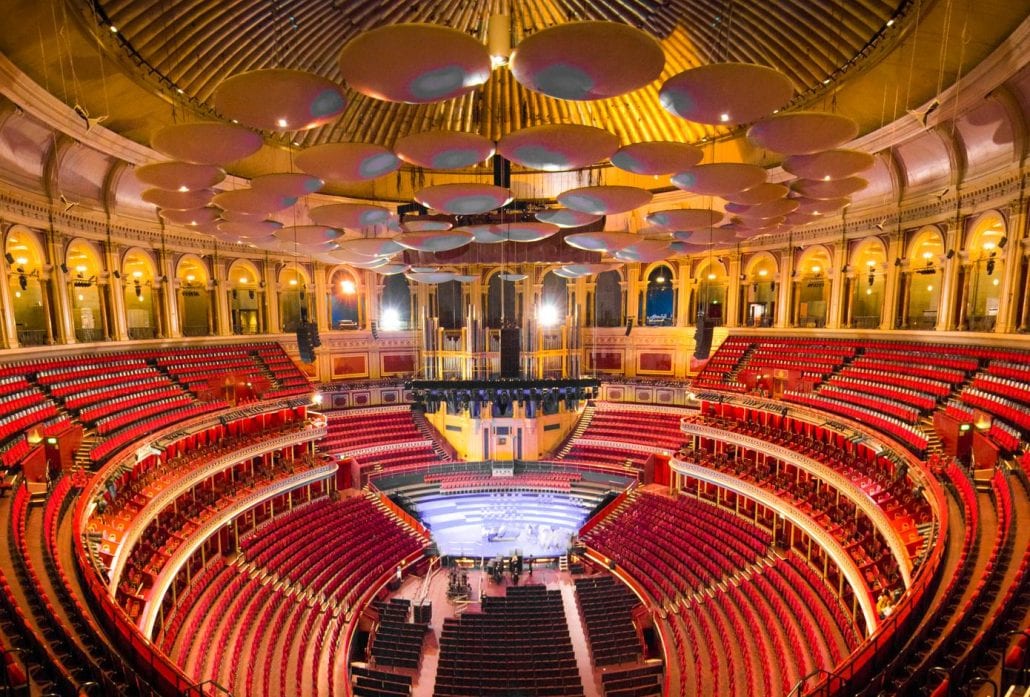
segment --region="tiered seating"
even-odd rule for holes
[[[245,498],[258,489],[290,476],[300,469],[321,464],[314,456],[307,455],[297,459],[282,457],[274,459],[271,464],[258,466],[246,471],[236,471],[232,481],[207,481],[183,493],[148,525],[128,555],[125,574],[119,587],[118,598],[126,603],[126,613],[136,619],[136,600],[145,600],[151,581],[184,541],[189,539],[202,517],[209,517]],[[136,495],[126,507],[130,510],[149,500],[180,475],[224,453],[226,449],[222,446],[206,453],[207,458],[187,458],[167,469],[164,479],[148,486],[146,492]],[[280,432],[273,432],[265,437],[273,437]]]
[[[220,402],[209,402],[205,403],[187,403],[171,409],[165,404],[147,408],[147,417],[114,433],[110,433],[106,439],[90,449],[90,459],[94,462],[100,462],[118,450],[154,432],[183,421],[224,408],[227,404]]]
[[[606,666],[635,661],[639,658],[641,651],[640,643],[632,618],[632,610],[640,603],[634,594],[625,586],[609,575],[575,579],[576,590],[591,647],[591,655],[596,666]]]
[[[424,440],[424,436],[418,431],[412,418],[410,408],[404,406],[395,408],[354,409],[343,411],[328,412],[328,434],[319,444],[322,449],[331,452],[344,452],[384,444]]]
[[[632,467],[638,469],[642,469],[649,456],[647,452],[618,447],[617,443],[608,446],[580,443],[574,443],[570,450],[560,458],[564,461],[595,463]]]
[[[799,351],[799,342],[793,339],[771,338],[763,338],[747,363],[748,368],[782,369],[799,371],[804,375],[822,378],[832,373],[857,352],[855,346],[837,342],[817,340],[805,340],[803,349]]]
[[[248,380],[258,380],[264,377],[260,365],[245,347],[222,347],[181,348],[156,357],[156,363],[188,389],[195,392],[204,389],[212,379],[229,374]]]
[[[267,397],[271,398],[297,394],[302,394],[312,391],[310,382],[279,344],[264,344],[256,347],[255,352],[259,360],[279,384],[279,388],[271,390]]]
[[[424,538],[389,516],[368,498],[354,495],[338,501],[319,499],[268,521],[241,541],[242,557],[227,565],[221,558],[199,573],[189,588],[182,591],[158,640],[164,651],[197,680],[217,680],[235,694],[262,695],[306,694],[331,695],[330,680],[345,618],[352,603],[369,592],[372,583],[390,573],[400,561],[426,544]],[[372,692],[362,694],[386,695],[393,692]]]
[[[643,666],[621,670],[606,671],[602,676],[602,684],[604,697],[659,697],[662,693],[662,682],[663,666],[657,662]]]
[[[923,656],[917,669],[910,672],[905,688],[913,684],[911,677],[924,675],[932,666],[944,663],[951,668],[966,661],[972,653],[984,650],[980,643],[985,642],[1005,611],[1005,604],[998,605],[991,617],[986,617],[991,604],[996,602],[1000,584],[1012,551],[1012,542],[1015,536],[1013,495],[1010,483],[1001,469],[996,469],[991,481],[991,492],[994,499],[997,517],[997,530],[986,566],[969,583],[975,583],[972,593],[951,621],[946,631],[940,635],[940,641],[933,651]],[[1019,566],[1016,583],[1010,585],[1007,600],[1012,600],[1026,574],[1026,566]],[[1016,562],[1025,565],[1030,554],[1025,548]],[[948,476],[965,477],[949,467]],[[951,586],[956,584],[959,574],[955,574]],[[967,496],[963,482],[960,492]],[[952,660],[944,660],[950,656]]]
[[[413,669],[418,669],[421,660],[422,646],[429,629],[427,623],[414,623],[406,621],[411,601],[393,598],[389,603],[379,604],[380,612],[380,619],[375,629],[371,649],[371,654],[377,665]]]
[[[680,457],[714,470],[728,473],[774,493],[780,498],[811,517],[838,540],[855,560],[873,590],[894,586],[900,576],[896,562],[889,552],[886,542],[870,521],[850,500],[837,497],[832,490],[787,465],[778,473],[767,462],[757,465],[750,459],[731,459],[724,454],[698,450],[683,450]],[[892,491],[896,487],[884,481],[885,491]]]
[[[430,441],[411,444],[407,447],[366,454],[357,457],[356,460],[362,465],[373,466],[387,470],[400,470],[406,468],[416,468],[439,462],[439,458]]]
[[[542,586],[508,587],[506,597],[486,596],[482,600],[483,613],[465,613],[459,618],[446,618],[440,641],[441,648],[434,697],[479,697],[517,693],[528,697],[558,695],[583,696],[583,688],[565,618],[560,590],[549,591]]]
[[[679,426],[679,421],[683,414],[666,411],[620,409],[616,405],[598,404],[588,427],[578,438],[588,440],[603,440],[652,446],[656,449],[675,449],[682,443],[683,439]]]
[[[757,527],[713,505],[683,496],[673,499],[651,493],[644,493],[634,498],[621,513],[603,521],[583,535],[583,541],[622,566],[642,585],[657,603],[670,603],[718,583],[768,553],[772,538]],[[655,535],[654,530],[662,530],[663,534]]]
[[[411,694],[412,684],[412,677],[408,675],[377,670],[363,665],[353,664],[351,668],[353,694],[357,697],[406,697]]]
[[[824,411],[838,414],[852,419],[891,436],[918,454],[925,453],[929,441],[925,433],[919,428],[894,417],[885,416],[875,409],[853,406],[847,402],[814,394],[789,391],[783,394],[783,400],[809,406]]]
[[[363,591],[362,580],[380,575],[391,569],[387,560],[403,558],[423,546],[426,541],[422,536],[409,529],[397,524],[369,499],[361,496],[352,496],[339,501],[321,501],[288,514],[243,540],[241,546],[244,556],[256,566],[297,587],[321,594],[326,599],[349,608]]]
[[[873,378],[864,371],[850,371],[846,368],[840,374],[830,377],[828,385],[886,398],[909,406],[917,412],[923,412],[935,409],[937,405],[937,398],[933,395],[918,389],[893,384],[894,381],[902,381],[889,376],[882,376],[891,382],[879,378]],[[942,385],[945,394],[950,394],[950,389]]]
[[[964,403],[983,410],[1017,427],[1024,432],[1030,433],[1030,394],[1025,386],[1013,385],[1011,381],[987,377],[978,377],[974,382],[974,387],[968,387],[961,393],[960,398]],[[1002,393],[1019,397],[1019,400],[1001,395]],[[980,389],[988,386],[990,390]]]
[[[747,352],[754,345],[753,341],[745,337],[729,337],[720,346],[716,352],[708,361],[693,383],[696,389],[716,389],[732,391],[744,391],[744,387],[738,383],[732,383],[728,381],[729,374],[737,368]]]

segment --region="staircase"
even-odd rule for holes
[[[732,370],[725,374],[724,381],[727,385],[736,382],[739,373],[743,370],[758,347],[757,342],[750,345],[741,356],[737,363]]]
[[[257,351],[250,351],[249,354],[259,368],[262,376],[268,381],[269,387],[269,391],[276,391],[281,389],[282,385],[263,359]]]
[[[436,429],[431,426],[426,419],[424,413],[412,410],[412,418],[416,428],[423,437],[432,444],[432,448],[441,462],[450,462],[455,460],[455,453],[449,445],[445,446]]]
[[[567,439],[560,449],[557,455],[558,460],[565,457],[572,448],[576,440],[582,437],[582,436],[589,426],[595,412],[595,406],[588,404],[581,415],[576,427]]]

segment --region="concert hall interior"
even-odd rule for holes
[[[1030,697],[1030,4],[1006,0],[3,0],[0,27],[0,528],[0,695],[316,697]]]

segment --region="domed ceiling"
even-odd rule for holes
[[[505,14],[508,32],[515,47],[548,27],[582,20],[603,20],[635,26],[658,40],[666,60],[659,78],[621,97],[585,102],[556,99],[523,87],[508,69],[496,68],[481,86],[454,99],[428,104],[406,104],[379,100],[347,88],[344,113],[326,125],[289,135],[300,146],[340,141],[377,143],[389,147],[408,134],[434,129],[477,132],[494,140],[520,128],[547,123],[594,125],[624,136],[623,142],[662,140],[694,141],[727,133],[730,128],[686,121],[659,107],[659,89],[665,80],[689,68],[716,62],[744,62],[775,67],[790,79],[797,103],[810,103],[847,71],[860,69],[877,54],[878,44],[911,15],[913,0],[735,2],[724,0],[623,0],[616,2],[584,2],[580,0],[531,0],[520,2],[477,0],[356,2],[351,0],[198,0],[157,3],[147,0],[98,0],[90,18],[120,44],[118,50],[135,64],[137,75],[199,112],[218,116],[212,96],[222,79],[256,69],[287,68],[306,70],[346,87],[339,60],[341,49],[355,38],[381,26],[403,23],[430,23],[458,30],[485,43],[491,15]],[[600,56],[614,48],[599,44],[593,48]],[[432,47],[422,49],[429,60]]]

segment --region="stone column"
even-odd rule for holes
[[[967,323],[968,305],[969,296],[973,272],[973,265],[969,259],[969,255],[965,252],[961,252],[959,256],[961,267],[961,281],[959,288],[957,300],[958,306],[958,318],[954,330],[963,331],[968,329]]]
[[[44,317],[45,319],[44,324],[47,337],[47,345],[54,345],[54,337],[51,319],[52,315],[49,287],[49,281],[38,277],[37,281],[40,288],[40,293]]]

